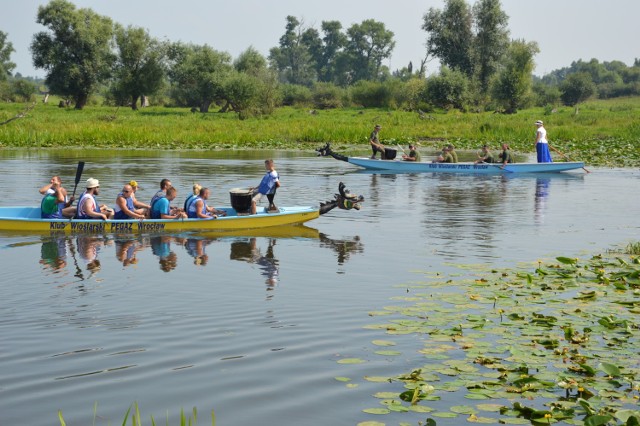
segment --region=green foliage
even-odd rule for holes
[[[14,80],[10,82],[12,97],[13,102],[28,102],[33,101],[37,89],[35,84],[27,80],[20,79],[18,80]]]
[[[536,106],[555,106],[560,104],[560,100],[561,94],[560,89],[556,86],[550,86],[543,83],[539,81],[534,82],[532,87]]]
[[[386,29],[384,24],[371,19],[363,21],[361,24],[354,24],[347,30],[348,40],[346,45],[345,52],[350,61],[351,74],[351,81],[356,82],[362,80],[378,80],[381,76],[381,69],[382,61],[390,56],[395,46],[395,42],[393,39],[394,33]]]
[[[270,51],[269,59],[273,66],[280,73],[281,81],[293,84],[297,84],[309,86],[316,80],[316,77],[309,48],[303,41],[303,36],[306,30],[300,21],[295,16],[287,16],[285,34],[280,38],[278,47],[273,47]]]
[[[132,426],[143,426],[143,422],[138,403],[136,402],[128,408],[122,421],[122,426],[126,426],[129,421]],[[181,426],[196,426],[198,415],[197,408],[193,407],[190,413],[185,414],[184,409],[181,409],[177,424]],[[58,418],[61,426],[67,426],[61,410],[58,410]],[[215,414],[213,410],[211,412],[212,426],[215,426]],[[152,414],[150,417],[150,425],[155,426],[156,422]],[[94,425],[97,414],[97,402],[94,406]],[[169,425],[169,418],[167,412],[167,417],[166,424]]]
[[[234,72],[224,82],[224,86],[223,90],[225,99],[229,102],[234,111],[238,113],[240,119],[245,119],[258,110],[257,106],[260,87],[260,83],[257,78],[244,73]]]
[[[47,75],[46,83],[52,93],[74,99],[76,109],[83,109],[89,97],[110,75],[114,57],[111,48],[113,29],[112,21],[108,18],[97,14],[90,9],[76,9],[73,4],[65,0],[53,0],[46,5],[38,7],[37,22],[49,29],[35,34],[31,47],[35,67],[44,69]]]
[[[473,18],[471,7],[463,0],[446,0],[443,11],[432,7],[424,17],[422,29],[428,33],[427,44],[427,50],[428,54],[438,57],[442,64],[453,70],[461,71],[468,76],[473,75],[473,67],[471,55],[471,50],[473,43],[473,34],[472,30]]]
[[[432,76],[427,79],[426,96],[426,101],[437,107],[445,109],[449,109],[454,108],[464,110],[469,102],[469,89],[470,83],[468,78],[463,72],[450,69],[446,67],[442,67],[439,75]]]
[[[506,56],[498,73],[492,84],[492,94],[494,99],[501,104],[507,113],[515,113],[519,109],[526,107],[526,103],[530,95],[532,83],[531,77],[534,66],[533,56],[539,52],[537,44],[533,42],[528,43],[523,40],[514,40],[509,47]]]
[[[11,75],[12,70],[16,67],[16,63],[10,62],[11,53],[15,51],[11,42],[7,41],[7,33],[0,31],[0,82],[4,81],[8,78],[6,77]]]
[[[312,90],[305,86],[288,84],[284,84],[280,86],[280,90],[282,99],[282,104],[286,106],[306,106],[311,104],[312,100]]]
[[[509,45],[508,17],[501,7],[500,0],[481,0],[473,5],[473,13],[475,25],[477,29],[473,40],[472,53],[475,74],[478,79],[483,92],[487,91],[492,77],[498,69],[499,62],[505,53]]]
[[[580,72],[569,75],[561,85],[560,89],[562,93],[561,98],[564,104],[570,106],[574,106],[581,102],[583,102],[593,96],[596,92],[596,88],[590,75],[585,72]]]
[[[314,107],[320,109],[326,109],[339,108],[343,106],[343,102],[344,94],[342,89],[331,83],[316,83],[313,87],[312,99]]]
[[[361,80],[354,85],[350,90],[353,102],[357,105],[360,105],[366,107],[389,107],[392,100],[392,93],[390,85],[386,83]]]
[[[137,102],[140,97],[156,95],[163,86],[165,71],[163,62],[165,53],[163,46],[155,39],[151,37],[147,31],[142,28],[124,27],[116,25],[115,38],[117,49],[117,57],[114,70],[114,76],[115,80],[112,86],[112,92],[118,101],[118,105],[123,105],[127,100],[131,105],[132,109],[137,109]]]
[[[210,105],[214,102],[223,100],[225,81],[232,72],[231,57],[226,53],[217,51],[207,45],[199,46],[176,43],[169,48],[168,57],[172,64],[170,68],[169,75],[173,85],[173,95],[180,105],[198,107],[201,112],[208,112]]]

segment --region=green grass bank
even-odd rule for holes
[[[578,115],[570,106],[555,109],[533,108],[510,115],[487,113],[463,113],[456,111],[422,113],[392,110],[353,108],[325,110],[285,107],[277,109],[273,115],[240,121],[233,113],[193,113],[185,108],[152,107],[135,111],[125,108],[90,106],[80,111],[59,107],[54,103],[37,105],[23,117],[0,126],[0,146],[37,148],[58,147],[97,148],[205,149],[230,149],[273,148],[310,150],[327,141],[344,151],[354,151],[356,145],[367,148],[368,135],[375,123],[383,125],[382,140],[389,145],[417,142],[424,148],[436,148],[449,141],[459,149],[476,149],[485,143],[497,150],[501,142],[508,142],[515,152],[531,154],[534,150],[535,119],[544,119],[552,146],[573,159],[585,161],[588,165],[640,167],[640,98],[619,98],[614,100],[599,100],[581,104]],[[26,108],[26,104],[0,104],[0,123],[14,117]]]

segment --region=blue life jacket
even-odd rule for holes
[[[81,196],[78,202],[77,210],[76,214],[76,218],[81,219],[96,219],[86,214],[84,207],[85,200],[89,197],[93,198],[94,204],[94,212],[101,213],[100,209],[97,202],[95,198],[92,194],[87,194],[85,191]]]
[[[189,204],[186,213],[187,211],[188,218],[198,218],[197,212],[196,209],[196,204],[198,200],[202,200],[203,202],[203,207],[201,211],[202,214],[207,214],[207,206],[206,201],[199,196],[194,196],[191,200]]]
[[[127,215],[124,211],[122,211],[120,207],[116,202],[114,219],[121,220],[128,219],[132,219],[131,217]],[[135,207],[134,208],[133,200],[130,196],[129,198],[125,198],[127,208],[131,211],[133,211]],[[118,194],[118,197],[123,197],[123,193],[122,192]]]
[[[56,200],[55,194],[48,193],[42,198],[41,205],[41,218],[59,219],[63,217],[62,213],[62,209],[66,203],[56,203],[56,210],[50,213],[46,212],[48,211],[50,206],[45,206],[45,201],[49,201],[49,203]]]

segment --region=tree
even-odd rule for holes
[[[426,92],[426,100],[435,106],[446,109],[455,108],[462,110],[466,109],[469,99],[469,79],[466,74],[459,70],[453,70],[443,65],[440,71],[439,75],[432,76],[427,79]]]
[[[16,63],[10,62],[11,53],[15,51],[11,42],[7,41],[7,33],[0,31],[0,81],[5,81],[7,77],[11,75],[12,70],[16,67]]]
[[[364,21],[360,24],[353,24],[347,31],[348,40],[346,45],[345,52],[350,61],[350,65],[353,75],[352,81],[355,82],[361,80],[380,80],[382,61],[390,57],[396,43],[393,39],[394,33],[386,29],[384,23],[370,19]]]
[[[321,47],[319,55],[314,55],[316,70],[319,81],[328,82],[333,82],[336,80],[337,68],[337,57],[344,48],[347,41],[347,37],[342,31],[342,24],[338,21],[323,21],[321,27],[323,34]],[[314,52],[312,48],[312,54]]]
[[[130,102],[132,109],[136,110],[138,98],[155,94],[162,88],[165,74],[164,59],[164,48],[157,40],[151,37],[147,31],[142,28],[129,27],[125,28],[118,25],[115,31],[115,37],[117,49],[117,57],[114,70],[115,82],[112,90],[122,97],[126,97]]]
[[[422,29],[428,33],[427,44],[427,53],[440,59],[441,63],[454,70],[460,71],[471,77],[473,73],[472,49],[473,43],[473,35],[472,28],[473,18],[471,9],[465,0],[445,0],[445,5],[443,11],[432,7],[424,16]]]
[[[46,83],[52,93],[74,99],[76,109],[82,109],[86,104],[90,94],[94,92],[100,83],[104,83],[110,75],[114,58],[112,51],[113,24],[109,18],[97,14],[90,9],[76,9],[73,4],[65,0],[52,0],[48,5],[38,7],[37,22],[49,29],[35,34],[31,45],[34,67],[46,70]]]
[[[241,120],[252,114],[270,114],[275,108],[279,101],[280,95],[278,88],[277,76],[274,71],[267,68],[267,61],[259,52],[251,47],[242,52],[234,62],[234,67],[236,71],[225,84],[225,95],[228,105],[224,107],[223,111],[230,107],[237,112]]]
[[[531,91],[532,81],[532,73],[535,65],[533,58],[540,50],[535,42],[526,42],[523,40],[513,40],[507,51],[506,56],[496,78],[493,82],[492,87],[493,98],[497,101],[505,108],[505,112],[511,114],[517,112],[518,108],[523,107]]]
[[[231,58],[229,54],[217,51],[207,45],[200,46],[192,45],[185,45],[178,43],[170,47],[168,56],[172,64],[168,75],[174,85],[174,95],[180,103],[190,106],[197,106],[201,112],[208,112],[211,103],[224,99],[224,85],[226,79],[232,71]]]
[[[590,74],[586,72],[576,73],[570,74],[560,86],[561,98],[564,104],[570,106],[575,106],[579,103],[585,101],[596,93],[596,87]],[[576,107],[576,114],[578,110]]]
[[[270,50],[269,60],[278,71],[283,82],[311,86],[316,79],[312,57],[307,45],[304,44],[303,37],[305,30],[301,22],[296,18],[292,16],[287,16],[285,34],[279,39],[279,47],[275,47]]]
[[[473,44],[472,55],[475,69],[475,73],[479,81],[481,89],[485,93],[488,89],[490,80],[497,70],[499,61],[503,56],[509,44],[508,15],[501,8],[500,0],[479,0],[473,7],[473,12],[475,28],[475,35]]]

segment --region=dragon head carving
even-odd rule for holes
[[[338,187],[339,193],[334,195],[334,199],[320,204],[320,214],[324,214],[332,210],[336,207],[343,210],[360,209],[360,203],[364,202],[364,197],[360,195],[351,194],[344,184],[345,183],[340,182]]]

